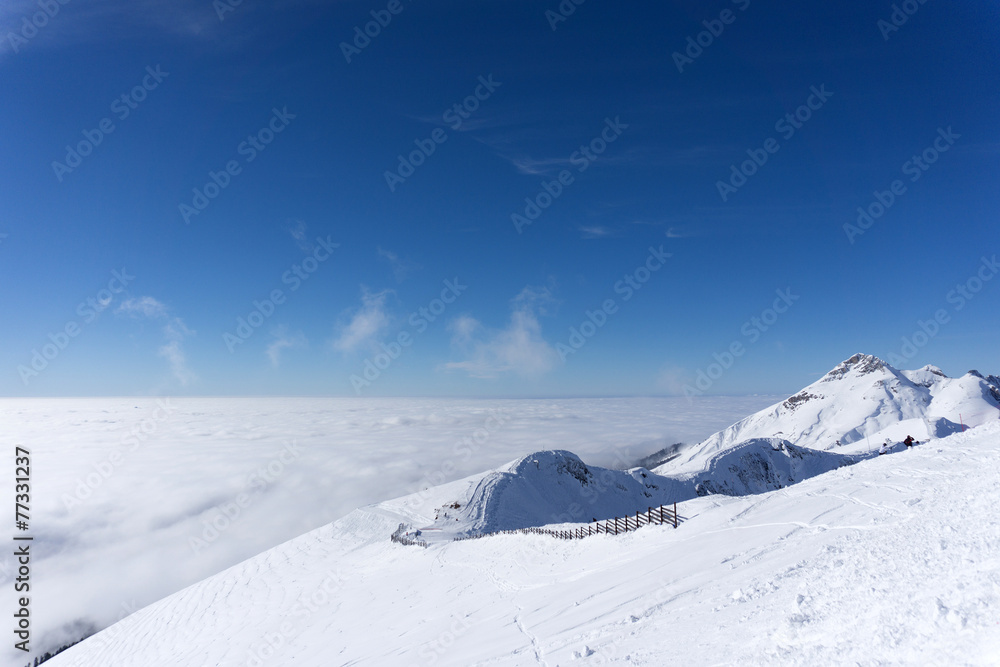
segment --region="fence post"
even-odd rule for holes
[[[676,529],[678,525],[677,506],[675,501],[673,505],[673,510],[674,528]]]

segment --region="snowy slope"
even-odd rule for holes
[[[706,494],[749,495],[778,489],[858,461],[858,457],[797,447],[779,439],[757,439],[742,443],[709,459],[701,469],[663,476],[642,468],[620,471],[587,465],[573,453],[560,450],[534,452],[494,471],[470,477],[452,488],[454,495],[435,509],[433,523],[408,525],[406,529],[419,529],[422,541],[434,543],[464,536],[561,523],[584,523],[629,515],[647,508],[687,500]]]
[[[659,472],[700,468],[708,458],[741,442],[754,438],[782,438],[797,446],[823,450],[835,448],[838,439],[847,454],[870,450],[873,441],[876,448],[887,438],[897,442],[910,434],[918,440],[942,436],[961,430],[961,424],[972,426],[1000,419],[1000,392],[974,370],[960,378],[949,378],[939,369],[929,365],[917,371],[900,371],[872,355],[856,354],[833,369],[819,380],[783,401],[743,419],[683,452],[680,457],[658,468]]]
[[[451,537],[568,522],[588,522],[633,514],[636,510],[694,496],[690,485],[654,475],[648,471],[640,468],[627,472],[586,465],[578,456],[568,451],[554,450],[532,453],[499,469],[480,476],[461,498],[457,498],[438,510],[434,522],[421,530],[433,540],[435,532]]]
[[[742,496],[775,490],[856,462],[856,458],[837,453],[826,452],[793,446],[786,441],[775,438],[765,439],[752,439],[718,454],[710,459],[706,470],[687,477],[695,482],[695,489],[698,495],[719,494]]]
[[[634,533],[565,542],[542,536],[516,535],[431,545],[428,549],[398,546],[385,538],[399,520],[432,521],[431,512],[476,484],[465,480],[429,490],[418,499],[405,498],[361,510],[246,561],[144,609],[52,660],[52,667],[103,665],[130,667],[313,665],[468,665],[861,664],[996,664],[1000,653],[1000,519],[1000,423],[995,422],[893,455],[871,458],[768,494],[740,497],[713,495],[682,503],[681,514],[687,518],[679,529],[651,526]]]

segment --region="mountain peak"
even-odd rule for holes
[[[865,375],[882,370],[891,369],[891,366],[876,356],[859,353],[857,353],[834,368],[824,377],[822,381],[830,381],[840,379],[854,370],[858,376]]]

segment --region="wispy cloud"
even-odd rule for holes
[[[422,267],[410,261],[401,259],[396,252],[378,247],[377,250],[379,257],[388,262],[398,283],[403,282],[412,272]]]
[[[124,314],[134,318],[163,321],[163,332],[166,342],[157,351],[158,356],[165,358],[169,363],[173,376],[184,386],[198,377],[189,369],[183,347],[183,340],[197,333],[187,327],[181,318],[170,316],[168,307],[150,295],[127,299],[115,310],[116,314]]]
[[[169,319],[164,328],[164,333],[168,341],[158,349],[158,354],[168,360],[173,376],[185,387],[188,383],[197,379],[196,375],[188,368],[186,357],[182,345],[183,340],[195,333],[187,327],[180,318],[174,317]]]
[[[463,316],[455,319],[449,325],[453,347],[462,353],[464,360],[445,364],[444,369],[463,371],[476,378],[493,378],[506,373],[514,373],[521,376],[536,376],[546,373],[554,367],[559,359],[557,352],[542,336],[538,315],[547,314],[556,302],[549,288],[527,286],[511,303],[511,316],[508,325],[503,330],[489,330],[473,317]]]
[[[684,387],[688,382],[691,374],[683,368],[668,365],[661,368],[656,379],[656,384],[658,388],[671,395],[682,395],[684,391]]]
[[[519,173],[529,175],[540,175],[547,174],[557,169],[562,169],[568,167],[571,163],[569,158],[549,158],[541,159],[521,156],[507,158]]]
[[[616,235],[616,231],[607,227],[599,225],[592,225],[588,226],[582,226],[578,228],[584,239],[594,239],[603,238]]]
[[[386,309],[386,302],[388,295],[394,293],[390,289],[376,293],[372,293],[362,286],[362,305],[351,317],[348,323],[339,327],[340,333],[331,343],[334,349],[344,352],[351,352],[365,345],[372,344],[380,333],[388,326],[390,319]]]
[[[88,0],[80,3],[59,4],[60,10],[30,42],[31,48],[57,47],[105,41],[125,34],[133,35],[142,30],[163,34],[211,39],[221,24],[211,4],[200,0],[130,0],[126,3],[119,0]],[[40,10],[36,0],[4,0],[0,5],[0,26],[4,35],[10,30],[19,30],[24,16],[30,17]],[[12,51],[9,41],[5,39],[0,42],[0,54]]]
[[[307,226],[305,222],[301,220],[288,220],[286,223],[289,233],[295,241],[299,248],[305,252],[313,252],[314,246],[307,235]]]
[[[121,303],[115,312],[118,313],[126,314],[132,317],[142,317],[152,319],[159,319],[167,317],[167,309],[163,304],[154,298],[149,296],[145,296],[137,298],[131,298],[127,299]]]
[[[666,230],[665,234],[667,238],[688,238],[695,235],[694,231],[680,227],[670,227]]]
[[[297,332],[293,335],[289,334],[287,326],[281,325],[271,333],[273,339],[268,345],[266,351],[273,367],[277,368],[280,364],[281,353],[283,349],[302,347],[306,347],[308,344],[306,337],[301,331]]]
[[[509,127],[512,123],[512,119],[506,114],[483,115],[480,109],[473,117],[463,118],[461,124],[457,129],[453,128],[451,123],[443,119],[443,114],[429,115],[411,115],[407,117],[419,122],[444,127],[451,131],[464,132]]]

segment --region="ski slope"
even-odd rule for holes
[[[775,491],[743,497],[712,495],[681,503],[682,527],[650,526],[626,535],[563,542],[545,536],[515,535],[433,544],[427,549],[391,544],[386,537],[401,522],[433,522],[432,512],[468,490],[471,480],[459,480],[413,496],[370,506],[248,560],[143,609],[50,661],[53,667],[96,665],[151,667],[187,665],[461,665],[868,664],[996,664],[1000,657],[1000,486],[1000,422],[993,422],[891,455],[871,458]]]

